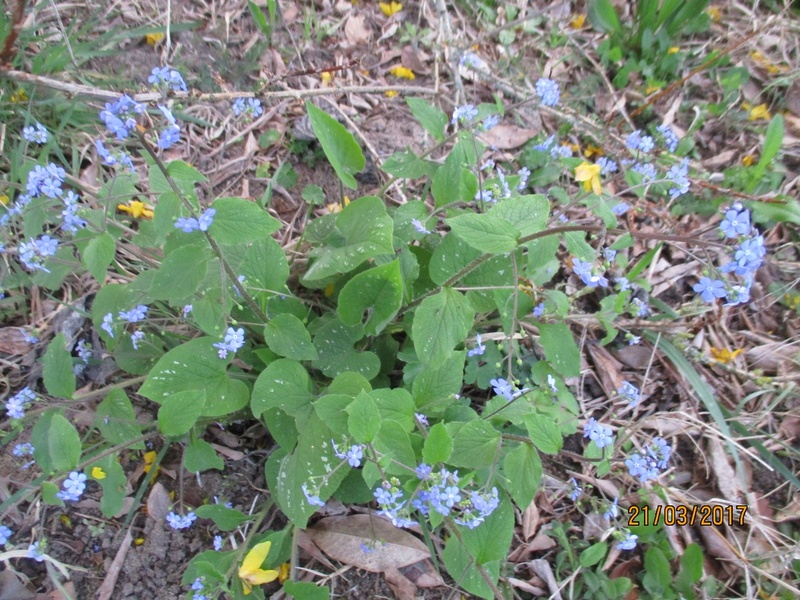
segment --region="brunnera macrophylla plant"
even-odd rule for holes
[[[264,467],[268,488],[290,524],[282,531],[263,532],[249,525],[259,519],[218,501],[190,507],[178,496],[164,523],[179,532],[206,518],[219,530],[212,547],[193,558],[183,577],[190,598],[264,596],[260,586],[277,578],[275,569],[289,558],[292,529],[303,528],[329,499],[368,504],[396,526],[448,532],[440,560],[463,589],[482,597],[494,597],[514,530],[514,508],[526,510],[540,487],[543,455],[558,455],[567,435],[583,436],[588,476],[616,476],[633,488],[657,485],[669,468],[674,447],[668,440],[618,425],[648,399],[641,382],[623,382],[602,413],[584,414],[575,395],[581,353],[566,321],[572,312],[593,305],[607,344],[641,344],[636,325],[659,313],[648,301],[644,273],[655,253],[632,255],[635,232],[622,229],[619,219],[643,201],[669,201],[690,192],[689,159],[675,155],[681,143],[668,124],[631,132],[617,154],[585,160],[553,134],[531,145],[516,164],[492,162],[480,137],[504,118],[496,105],[460,106],[450,116],[424,100],[408,98],[411,112],[447,157],[439,161],[404,150],[384,162],[383,170],[395,179],[429,183],[430,196],[394,206],[380,194],[358,198],[340,211],[313,219],[304,234],[308,262],[299,270],[300,284],[290,288],[288,256],[272,236],[282,225],[259,203],[238,197],[201,198],[198,187],[207,178],[187,162],[163,159],[163,151],[181,142],[181,124],[172,111],[186,85],[177,70],[155,67],[148,81],[163,97],[149,106],[126,94],[100,108],[95,152],[104,166],[100,189],[86,190],[47,154],[25,160],[14,175],[20,192],[3,211],[4,294],[21,298],[31,284],[55,292],[71,275],[89,273],[99,285],[89,313],[98,337],[58,334],[43,351],[43,392],[23,388],[6,398],[5,444],[29,429],[31,442],[13,446],[21,468],[38,469],[37,490],[45,504],[63,506],[88,494],[101,498],[101,511],[108,519],[122,510],[126,476],[114,455],[159,435],[182,450],[184,468],[198,477],[225,464],[202,434],[209,423],[259,419],[276,443]],[[745,304],[767,249],[744,204],[726,205],[718,239],[709,241],[731,253],[729,263],[703,265],[703,274],[686,286],[697,292],[694,309],[705,303]],[[158,405],[156,424],[137,423],[126,386],[102,389],[90,431],[81,431],[64,415],[67,402],[83,399],[84,371],[109,353],[122,371],[142,379],[137,393]],[[343,185],[352,190],[366,161],[354,137],[332,117],[308,102],[308,114],[318,141]],[[591,495],[577,476],[564,479],[562,496],[604,514],[608,527],[600,549],[634,550],[638,539],[619,520],[618,499]],[[0,540],[36,560],[48,558],[46,538],[18,540],[4,523]],[[556,108],[562,93],[556,81],[542,78],[535,87],[539,103]],[[49,138],[43,124],[29,123],[20,136],[26,155]],[[137,248],[150,258],[110,281],[106,273]],[[262,112],[258,99],[237,99],[229,109],[242,120]],[[597,222],[572,224],[569,216],[577,203],[589,209]],[[625,200],[605,192],[612,178],[628,187]],[[323,309],[306,297],[321,289],[331,304]],[[552,183],[547,195],[531,191]]]

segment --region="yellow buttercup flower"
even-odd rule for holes
[[[592,144],[587,144],[586,148],[584,149],[583,154],[586,158],[590,158],[593,156],[603,156],[604,152],[601,148]]]
[[[0,195],[0,204],[7,205],[8,205],[9,201],[9,197],[4,194]]]
[[[155,46],[159,42],[163,40],[165,36],[163,33],[152,33],[145,35],[145,40],[147,44],[151,46]]]
[[[743,352],[743,349],[738,349],[732,352],[727,349],[719,349],[712,347],[709,349],[713,359],[720,363],[725,364],[732,362],[735,358]]]
[[[602,188],[600,180],[601,166],[584,161],[584,162],[575,168],[575,177],[577,181],[583,183],[584,190],[593,192],[598,195],[602,193]]]
[[[711,18],[715,23],[721,21],[721,11],[719,7],[713,5],[706,8],[706,12]]]
[[[743,157],[742,156],[741,162],[744,166],[748,167],[755,163],[755,157],[751,154],[749,154]]]
[[[11,94],[10,99],[11,103],[20,103],[25,102],[29,99],[24,89],[20,88]]]
[[[92,468],[91,475],[93,479],[97,480],[101,480],[106,478],[106,474],[102,468],[98,466],[96,466]]]
[[[766,104],[762,102],[762,104],[756,106],[751,109],[749,115],[748,120],[753,121],[761,119],[766,120],[771,119],[771,114]]]
[[[389,90],[385,92],[384,91],[385,96],[389,98],[393,98],[397,96],[398,95],[398,91],[394,90]]]
[[[572,28],[577,30],[582,28],[584,26],[586,19],[586,14],[577,14],[572,20],[570,24]]]
[[[266,570],[261,568],[261,566],[268,555],[271,547],[271,541],[266,541],[254,546],[247,554],[238,572],[238,576],[242,580],[245,595],[250,594],[254,585],[261,585],[272,581],[278,578],[279,572],[275,570]]]
[[[403,7],[401,3],[393,1],[387,3],[385,2],[380,2],[379,5],[381,11],[385,16],[390,17],[397,13],[401,11]]]
[[[125,204],[118,204],[116,209],[129,214],[134,218],[141,218],[152,219],[154,215],[152,206],[137,200],[133,200]]]
[[[415,80],[415,74],[411,69],[398,65],[399,66],[392,67],[389,71],[389,73],[399,78],[403,78],[411,80]]]
[[[677,46],[672,46],[674,47],[670,47],[667,51],[667,55],[668,53],[669,55],[678,53],[680,50],[681,49]]]
[[[326,87],[330,85],[332,80],[332,73],[328,72],[323,72],[321,75],[321,83],[323,87]]]

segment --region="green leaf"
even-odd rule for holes
[[[471,594],[487,600],[495,599],[495,595],[492,589],[483,578],[481,574],[475,566],[475,559],[471,556],[458,536],[452,534],[447,541],[442,555],[442,559],[447,572],[457,581],[459,586]],[[499,561],[491,565],[484,565],[484,569],[489,572],[490,578],[495,582],[499,577]],[[481,524],[477,529],[485,528],[485,524]]]
[[[126,393],[121,389],[112,389],[97,407],[95,412],[96,416],[94,426],[98,428],[104,439],[112,445],[130,444],[131,440],[138,438],[142,435],[141,427],[137,422],[133,407]],[[128,446],[133,449],[144,449],[144,442],[140,441]]]
[[[431,280],[438,285],[442,285],[463,268],[481,255],[481,251],[474,249],[453,232],[449,232],[435,249],[430,261],[429,272]]]
[[[265,325],[264,335],[267,346],[277,354],[293,360],[315,360],[319,357],[312,343],[310,335],[300,319],[291,314],[284,313],[275,316]]]
[[[43,359],[43,378],[45,387],[50,395],[63,398],[70,399],[76,390],[76,382],[71,355],[66,348],[64,335],[60,333],[49,343]]]
[[[518,508],[522,511],[526,510],[532,501],[538,489],[543,472],[541,460],[535,448],[528,444],[520,444],[507,454],[504,463],[504,470],[507,483],[506,488]]]
[[[445,160],[445,164],[438,168],[433,177],[431,192],[434,198],[436,208],[458,201],[470,201],[474,198],[477,187],[477,180],[474,174],[464,166],[465,158],[464,153],[454,148]]]
[[[122,511],[126,494],[126,487],[127,479],[116,454],[111,454],[87,466],[84,473],[99,484],[103,492],[100,502],[100,508],[103,515],[107,518],[113,518]],[[95,477],[93,473],[95,467],[101,468],[105,476],[101,478]]]
[[[450,288],[445,288],[437,294],[424,299],[415,312],[412,328],[412,335],[417,353],[423,363],[427,363],[433,367],[439,365],[449,358],[456,345],[464,340],[473,324],[474,312],[468,300],[461,293]]]
[[[374,401],[367,392],[362,391],[348,407],[347,411],[349,415],[348,420],[348,427],[350,432],[357,442],[364,444],[372,442],[380,427],[381,421],[379,412],[377,406]]]
[[[444,132],[449,120],[445,113],[425,100],[420,98],[407,97],[406,101],[413,115],[422,126],[434,139],[438,143],[443,142],[445,138]]]
[[[757,187],[766,171],[767,166],[771,164],[777,155],[782,145],[784,133],[784,121],[782,115],[776,114],[770,122],[766,130],[762,152],[759,161],[754,168],[753,175],[753,182],[750,187],[752,192]]]
[[[201,439],[194,439],[186,448],[183,459],[184,467],[189,471],[193,473],[197,473],[211,469],[224,470],[224,462],[209,443]]]
[[[650,547],[645,553],[645,558],[644,562],[646,574],[643,582],[646,589],[654,594],[663,595],[666,590],[669,589],[672,578],[671,568],[668,560],[662,551],[656,547]]]
[[[344,208],[336,217],[335,227],[339,241],[335,246],[327,246],[311,252],[319,256],[308,270],[303,278],[309,281],[316,281],[340,273],[347,273],[362,263],[377,256],[394,253],[393,240],[393,222],[381,200],[373,195],[357,199]]]
[[[400,388],[391,389],[385,388],[381,388],[370,392],[370,397],[374,400],[380,414],[380,420],[383,422],[391,421],[397,424],[408,432],[414,430],[414,417],[415,407],[414,400],[407,390]]]
[[[450,457],[453,451],[453,441],[445,426],[440,422],[431,427],[428,436],[425,440],[422,453],[424,462],[430,465],[434,465],[440,462],[446,462]]]
[[[200,518],[213,520],[218,529],[225,531],[233,531],[240,525],[248,521],[252,520],[252,517],[248,516],[237,510],[229,508],[221,504],[210,504],[208,505],[202,505],[196,508],[194,512]]]
[[[164,436],[180,436],[189,432],[195,424],[200,415],[205,403],[205,390],[188,390],[181,392],[175,393],[164,399],[158,411],[158,429]]]
[[[254,242],[268,237],[280,228],[280,223],[255,203],[242,198],[234,197],[226,197],[215,200],[211,206],[216,210],[209,232],[218,244],[240,244]]]
[[[282,590],[289,596],[301,600],[329,600],[330,596],[330,589],[326,587],[315,585],[317,584],[306,582],[296,582],[289,580],[283,584]]]
[[[311,403],[313,396],[310,391],[310,380],[307,372],[301,364],[295,361],[287,359],[280,359],[271,363],[258,377],[252,391],[251,407],[254,417],[259,418],[263,412],[273,407],[281,409],[291,416],[305,418],[312,410]]]
[[[79,435],[74,426],[61,414],[54,410],[47,410],[39,418],[32,430],[31,441],[34,447],[34,458],[39,468],[46,474],[54,472],[64,473],[73,470],[78,464],[81,454],[81,443]]]
[[[497,447],[501,440],[500,432],[495,429],[488,423],[482,420],[474,420],[465,424],[457,423],[450,423],[446,426],[453,440],[453,451],[449,460],[450,465],[461,467],[468,467],[474,469],[489,466],[494,462],[497,451]]]
[[[354,343],[363,338],[363,326],[348,327],[335,317],[320,326],[313,339],[320,358],[311,365],[321,370],[328,377],[335,377],[345,372],[350,371],[361,375],[368,380],[376,376],[380,368],[380,361],[375,353],[366,351],[362,352],[355,351]]]
[[[309,102],[306,102],[306,106],[313,130],[322,147],[325,154],[343,184],[350,189],[357,189],[357,183],[353,175],[361,171],[365,165],[365,160],[362,150],[350,132],[342,125],[332,117]]]
[[[622,28],[616,12],[613,6],[609,0],[592,0],[589,5],[588,12],[588,17],[590,22],[595,29],[605,33],[614,33],[618,34],[622,33]]]
[[[325,423],[334,434],[348,436],[348,415],[345,409],[353,402],[353,397],[345,394],[328,394],[313,402],[313,408],[318,417]]]
[[[545,230],[550,209],[550,203],[545,195],[538,194],[518,196],[502,200],[490,210],[488,214],[497,218],[501,218],[514,226],[522,237],[528,236]]]
[[[153,276],[152,285],[149,290],[149,294],[153,299],[177,302],[190,296],[195,292],[205,276],[209,256],[206,250],[194,245],[189,245],[175,249],[169,253]]]
[[[261,32],[263,34],[269,39],[271,35],[271,29],[266,17],[260,7],[256,3],[251,0],[248,0],[248,6],[254,21]]]
[[[205,390],[206,397],[201,416],[216,417],[232,414],[247,405],[249,400],[249,390],[241,380],[227,378],[227,360],[220,359],[216,350],[212,345],[217,340],[207,337],[201,337],[178,346],[162,356],[153,368],[138,393],[157,403],[162,403],[170,396],[177,393],[191,390],[200,391]]]
[[[109,233],[105,232],[100,234],[89,242],[81,255],[84,267],[87,268],[97,282],[101,284],[105,281],[106,270],[113,260],[116,248],[114,239]]]
[[[692,543],[686,547],[680,560],[681,566],[681,575],[685,577],[689,583],[696,583],[702,578],[703,572],[703,553],[701,548],[697,543]]]
[[[412,150],[407,149],[403,151],[396,152],[391,156],[381,165],[381,169],[387,173],[396,177],[411,179],[416,179],[426,176],[430,177],[436,172],[436,166],[430,162],[418,157]]]
[[[65,505],[64,501],[59,498],[57,494],[59,493],[60,487],[54,483],[47,481],[43,481],[41,488],[41,495],[42,499],[46,504],[64,507]]]
[[[374,441],[375,450],[382,455],[383,467],[386,473],[403,476],[408,474],[409,468],[413,468],[417,463],[416,454],[412,448],[408,432],[398,423],[391,421],[383,421],[380,426],[379,432]]]
[[[540,332],[540,343],[543,348],[545,356],[557,372],[565,377],[577,377],[580,373],[580,352],[567,325],[561,323],[551,324],[539,323],[538,327]]]
[[[402,304],[403,286],[399,260],[395,259],[391,262],[368,270],[358,274],[349,281],[340,292],[338,300],[338,312],[343,322],[349,326],[360,324],[365,310],[369,313],[364,327],[367,335],[376,335],[382,331],[398,312]]]
[[[557,454],[563,444],[563,439],[557,424],[549,417],[539,414],[531,414],[525,417],[525,424],[532,442],[542,452],[549,454]]]
[[[447,223],[457,235],[474,248],[485,253],[499,254],[509,252],[516,248],[519,237],[519,231],[510,223],[504,219],[490,214],[474,214],[470,213],[447,219]]]
[[[454,353],[438,366],[424,365],[414,379],[412,386],[412,391],[417,408],[421,411],[430,416],[436,415],[442,412],[454,402],[454,394],[460,393],[463,383],[464,364],[466,355],[465,351],[452,352]]]
[[[580,565],[585,568],[593,566],[602,560],[607,552],[608,546],[606,542],[598,542],[582,551],[579,560]]]

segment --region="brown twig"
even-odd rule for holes
[[[10,61],[14,53],[14,45],[19,35],[22,25],[24,13],[25,0],[17,0],[11,17],[13,24],[9,33],[0,52],[0,65],[10,65]]]

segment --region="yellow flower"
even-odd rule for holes
[[[244,594],[247,595],[251,593],[253,585],[260,585],[271,582],[279,577],[279,572],[275,570],[266,570],[260,568],[269,553],[271,546],[271,541],[266,541],[256,545],[247,553],[241,566],[238,571],[238,575],[242,581],[244,588]]]
[[[325,87],[329,86],[332,80],[332,73],[326,71],[321,74],[321,83],[323,87]]]
[[[586,19],[586,14],[577,14],[572,20],[570,24],[572,28],[577,30],[582,28],[584,26]]]
[[[411,69],[398,65],[399,66],[392,67],[389,71],[389,73],[399,78],[403,78],[411,80],[415,80],[415,74]]]
[[[101,480],[106,478],[106,474],[102,468],[98,466],[96,466],[92,468],[91,475],[93,479],[97,480]]]
[[[21,88],[12,93],[9,100],[13,103],[20,103],[25,102],[29,99],[24,89]]]
[[[743,157],[742,156],[741,162],[744,166],[748,167],[752,165],[755,161],[755,157],[751,154],[749,154]]]
[[[660,90],[661,88],[660,86],[652,84],[650,84],[646,87],[645,91],[645,95],[649,95],[654,93]]]
[[[290,563],[282,563],[279,568],[279,574],[278,581],[282,584],[289,578],[290,574]]]
[[[143,469],[144,473],[149,473],[155,460],[157,456],[157,452],[153,451],[149,451],[144,453],[143,457],[144,465]]]
[[[397,96],[398,94],[399,93],[395,90],[389,90],[385,92],[385,96],[389,98],[393,98]]]
[[[582,154],[587,158],[591,158],[593,156],[603,156],[604,152],[601,148],[592,144],[588,144]]]
[[[152,219],[154,215],[152,206],[137,200],[133,200],[126,204],[118,204],[116,209],[129,214],[134,218],[141,218]]]
[[[715,23],[721,21],[721,9],[717,6],[709,6],[706,10],[706,12],[711,18]]]
[[[162,33],[152,33],[145,35],[145,40],[147,44],[151,46],[155,46],[159,42],[164,39],[165,35]]]
[[[771,119],[771,114],[766,104],[763,103],[752,108],[749,115],[748,120],[753,121],[761,119],[766,120]]]
[[[668,48],[667,53],[669,55],[678,53],[680,50],[681,49],[677,46],[673,46],[673,47]]]
[[[743,349],[738,349],[732,352],[726,349],[718,349],[711,346],[710,352],[714,360],[723,364],[731,363],[737,356],[743,352]]]
[[[0,204],[4,205],[8,205],[9,201],[9,197],[4,194],[0,195]]]
[[[578,182],[582,182],[583,186],[586,191],[592,191],[598,195],[602,193],[602,187],[600,181],[601,166],[584,161],[583,163],[576,167],[575,173],[575,177]]]
[[[387,3],[385,2],[380,2],[379,5],[381,11],[385,16],[390,17],[397,13],[401,11],[403,7],[401,3],[393,1]]]

